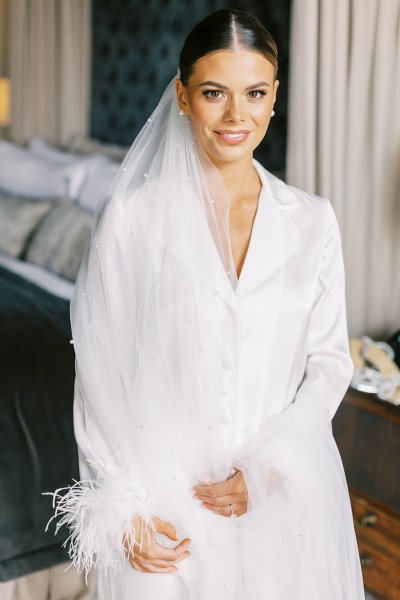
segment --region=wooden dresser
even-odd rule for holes
[[[375,396],[349,390],[339,408],[333,420],[333,431],[343,462],[350,491],[354,519],[362,566],[365,586],[378,597],[387,600],[400,600],[400,408],[379,400]]]

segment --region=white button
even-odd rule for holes
[[[220,422],[223,426],[227,426],[231,424],[232,423],[232,419],[228,417],[224,417],[222,418],[221,418]]]
[[[226,370],[231,370],[232,368],[232,363],[228,361],[226,361],[222,363],[223,368]]]

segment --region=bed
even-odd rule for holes
[[[77,152],[77,140],[73,152],[61,152],[36,138],[26,149],[0,140],[0,347],[1,361],[0,390],[1,400],[0,425],[0,581],[4,582],[63,563],[69,558],[62,544],[68,533],[61,531],[54,537],[54,523],[45,531],[46,525],[52,515],[52,499],[42,493],[66,486],[79,477],[77,452],[73,433],[72,412],[74,376],[74,359],[69,316],[69,302],[85,247],[89,240],[93,213],[101,196],[117,171],[123,153],[105,156],[100,145],[81,141],[83,155]]]

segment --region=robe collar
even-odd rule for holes
[[[239,283],[236,293],[240,294],[259,280],[271,276],[276,270],[284,265],[288,259],[298,248],[300,241],[300,235],[298,229],[290,217],[290,211],[298,205],[299,201],[294,192],[288,185],[264,169],[258,162],[254,160],[254,165],[260,177],[262,184],[257,211],[254,221],[249,246],[239,279]]]
[[[210,274],[209,269],[199,255],[187,265],[197,277],[201,278],[205,283],[215,288],[215,280],[220,281],[215,291],[233,310],[238,307],[240,296],[256,283],[270,277],[277,269],[282,268],[288,259],[298,248],[300,244],[300,235],[298,229],[290,217],[291,210],[299,204],[299,200],[293,190],[289,186],[267,171],[254,159],[254,165],[260,177],[262,184],[256,215],[254,221],[249,245],[236,290],[233,290],[210,234],[210,242],[213,246],[215,253],[215,259],[213,263],[214,272]],[[174,241],[169,239],[168,245],[164,243],[163,226],[156,228],[156,236],[161,244],[167,247],[168,252],[181,262],[186,263],[186,255],[183,242],[178,236]],[[181,206],[177,204],[174,210],[179,210]]]

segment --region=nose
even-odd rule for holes
[[[232,96],[229,100],[226,106],[226,114],[225,116],[228,121],[235,122],[244,121],[244,109],[240,97]]]

